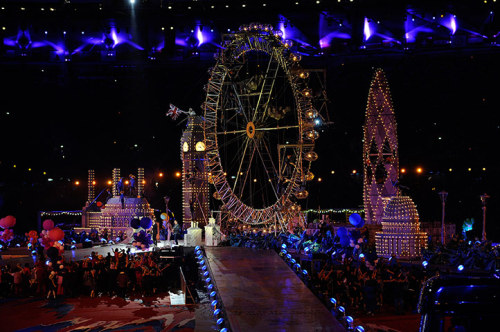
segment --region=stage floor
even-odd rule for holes
[[[229,247],[205,247],[206,256],[227,315],[232,332],[249,331],[319,331],[345,331],[345,329],[319,300],[277,254],[271,250],[258,250],[249,248]]]

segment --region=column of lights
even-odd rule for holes
[[[377,69],[371,82],[368,99],[365,124],[363,128],[364,136],[363,145],[364,183],[363,187],[364,191],[364,201],[366,217],[368,223],[379,224],[383,214],[383,210],[387,199],[398,194],[398,189],[392,183],[397,181],[399,174],[399,163],[396,124],[392,102],[388,85],[385,75],[382,69]],[[383,183],[377,183],[377,169],[384,168],[386,174],[383,179]],[[371,151],[372,147],[376,147],[377,152]],[[384,147],[388,147],[390,151],[384,151]],[[371,157],[375,157],[373,163]]]
[[[95,183],[96,185],[95,178],[95,171],[91,169],[89,170],[88,171],[88,203],[92,202],[94,200],[95,196]]]
[[[112,173],[112,182],[113,180],[112,187],[112,192],[113,196],[119,196],[120,194],[117,189],[116,185],[118,182],[120,178],[120,169],[118,168],[113,168]]]
[[[144,173],[144,168],[138,168],[137,185],[137,197],[143,197],[144,188],[145,184]]]

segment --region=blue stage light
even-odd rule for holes
[[[213,300],[211,303],[211,305],[215,308],[217,305],[218,301],[217,300]]]
[[[220,318],[217,320],[217,324],[220,325],[222,324],[224,320],[222,319],[224,318]]]
[[[346,317],[346,321],[350,326],[353,322],[353,317],[349,316]]]
[[[199,263],[200,265],[204,265],[205,263],[204,259],[203,261],[202,259]]]
[[[206,278],[205,281],[206,283],[210,283],[211,279],[210,277]]]
[[[303,271],[302,269],[302,273],[305,275],[308,275],[308,271],[304,269]]]
[[[422,263],[422,265],[425,269],[428,265],[428,263],[425,259]]]
[[[227,328],[223,328],[218,332],[228,332]]]
[[[282,249],[281,252],[281,254],[286,255],[287,253],[288,252],[284,249]]]
[[[294,264],[296,263],[296,260],[295,259],[291,259],[291,263]]]
[[[301,268],[300,263],[299,265],[298,263],[293,266],[298,270],[302,269]]]
[[[339,312],[343,314],[344,312],[345,314],[345,308],[343,306],[339,306],[338,309]]]
[[[37,255],[36,254],[36,250],[33,250],[32,253],[33,256]]]
[[[199,250],[200,248],[200,246],[197,246],[196,245],[195,250]]]
[[[216,311],[215,309],[213,313],[214,315],[215,316],[216,316],[220,314],[221,310],[222,309],[216,309]]]
[[[365,329],[361,326],[357,326],[355,330],[357,332],[365,332]]]
[[[287,259],[291,259],[293,257],[289,254],[287,254],[286,257]]]
[[[288,248],[287,247],[287,245],[286,244],[282,244],[281,248],[282,247],[284,249]]]
[[[359,258],[364,258],[365,256],[362,252],[359,256]]]
[[[215,297],[216,296],[216,292],[214,291],[213,290],[210,294],[211,297]]]
[[[207,288],[208,288],[208,289],[210,292],[213,288],[214,287],[213,284],[209,284]]]
[[[330,298],[330,302],[334,305],[336,306],[337,304],[337,300],[334,298]]]
[[[205,265],[203,265],[202,269],[204,272],[207,268],[207,266]]]
[[[207,277],[209,274],[208,270],[207,272],[206,270],[203,274],[204,277]]]
[[[461,272],[462,271],[464,270],[464,267],[461,263],[457,268],[457,270]]]

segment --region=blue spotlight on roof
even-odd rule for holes
[[[213,288],[214,287],[213,284],[209,284],[207,288],[208,288],[208,289],[210,292]]]
[[[300,264],[298,263],[297,263],[293,266],[298,270],[302,269],[301,268]]]
[[[359,258],[364,258],[365,256],[362,252],[359,256]]]
[[[289,254],[287,254],[286,257],[287,259],[291,259],[293,257]]]
[[[339,306],[338,309],[339,312],[343,314],[345,313],[345,308],[343,306]]]
[[[353,317],[349,316],[346,317],[346,322],[350,325],[354,324],[353,323]]]
[[[425,269],[428,265],[428,263],[425,259],[422,263],[422,265]]]
[[[338,304],[337,303],[337,300],[334,298],[330,298],[330,302],[334,305]]]
[[[33,256],[37,255],[36,254],[36,250],[33,250],[32,253]]]
[[[215,297],[216,296],[216,292],[214,291],[213,290],[210,294],[211,297]]]
[[[217,300],[213,300],[211,303],[212,306],[215,307],[217,306],[218,301]]]
[[[360,326],[357,326],[355,330],[357,332],[365,332],[365,331],[364,327]]]
[[[308,271],[304,269],[303,271],[302,269],[302,274],[307,275],[308,275]]]
[[[215,316],[216,316],[220,314],[221,310],[222,309],[216,309],[216,311],[215,309],[213,313],[214,315]]]
[[[205,263],[204,259],[203,261],[202,259],[199,263],[200,265],[204,265]]]
[[[208,268],[207,267],[205,264],[202,268],[203,272],[204,271]]]
[[[287,247],[287,245],[286,244],[282,244],[281,248],[282,247],[284,249],[288,248]]]
[[[209,274],[208,270],[207,272],[206,270],[203,274],[204,277],[207,277]]]
[[[296,260],[295,259],[291,259],[291,263],[294,264],[296,263]]]
[[[222,319],[224,318],[220,318],[217,320],[217,324],[220,325],[222,324],[224,320]]]
[[[206,278],[205,281],[206,283],[210,283],[211,279],[210,277]]]
[[[196,245],[195,250],[199,250],[200,248],[200,246],[197,246]]]
[[[284,249],[282,249],[281,252],[281,254],[285,255],[286,253],[287,255],[287,251]]]
[[[464,267],[461,263],[457,268],[457,270],[461,272],[462,271],[464,270]]]
[[[227,328],[223,328],[218,332],[228,332]]]

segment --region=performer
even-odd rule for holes
[[[129,177],[129,196],[134,197],[137,195],[136,188],[136,179],[134,175],[132,174],[130,174]]]
[[[119,180],[116,185],[117,192],[120,193],[124,191],[124,188],[123,177],[120,177]]]
[[[162,226],[161,222],[159,220],[155,220],[155,224],[153,226],[153,242],[156,247],[158,243],[158,240],[160,240],[160,234]]]

